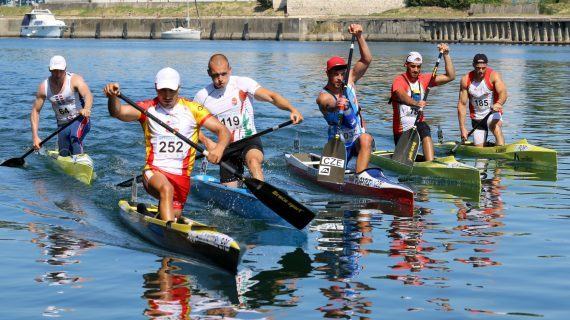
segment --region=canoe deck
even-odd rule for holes
[[[472,142],[460,145],[457,149],[455,153],[459,155],[471,157],[478,157],[492,159],[504,159],[520,163],[524,163],[533,166],[547,167],[557,169],[557,152],[554,150],[530,144],[525,138],[519,141],[501,146],[475,147]],[[434,147],[438,152],[446,153],[450,153],[457,143],[449,141],[441,144],[435,144]]]
[[[174,223],[167,225],[165,221],[154,217],[158,212],[158,208],[153,205],[149,205],[121,200],[119,202],[121,220],[130,228],[146,240],[156,245],[177,253],[211,263],[230,272],[235,273],[239,262],[240,248],[236,241],[227,235],[219,232],[214,228],[185,217],[179,219],[178,223]]]
[[[48,157],[53,160],[56,165],[65,173],[71,176],[79,181],[84,183],[90,185],[94,177],[94,166],[93,161],[87,153],[71,156],[60,156],[58,151],[54,150],[51,150],[47,152]]]
[[[301,177],[325,188],[332,191],[348,194],[372,197],[393,202],[401,206],[405,206],[409,210],[413,210],[413,191],[409,188],[396,182],[390,180],[382,175],[380,168],[370,168],[367,170],[378,170],[374,177],[366,172],[357,174],[353,171],[347,170],[344,180],[344,184],[337,184],[326,182],[321,182],[317,180],[318,168],[321,156],[313,153],[300,153],[290,154],[286,153],[285,156],[287,164],[290,170]]]
[[[423,155],[418,155],[413,167],[407,166],[392,160],[393,151],[374,151],[371,155],[371,162],[379,166],[384,169],[392,171],[406,177],[414,177],[427,178],[427,180],[435,182],[441,182],[449,184],[456,184],[470,186],[474,188],[481,188],[481,179],[479,169],[459,162],[452,156],[442,157],[436,158],[432,161],[424,161]]]

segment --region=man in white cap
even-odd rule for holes
[[[148,193],[159,200],[159,211],[162,220],[173,221],[180,216],[190,190],[190,176],[195,160],[196,150],[136,109],[128,105],[121,105],[118,96],[120,92],[120,83],[109,83],[104,87],[104,92],[108,98],[108,110],[111,116],[126,122],[139,121],[145,135],[146,163],[143,169],[143,184]],[[211,131],[217,136],[218,142],[213,148],[209,149],[208,160],[213,163],[218,163],[221,159],[225,148],[229,143],[230,135],[226,127],[215,118],[202,105],[179,96],[180,77],[177,71],[169,67],[161,69],[156,75],[155,86],[157,96],[153,99],[137,102],[139,106],[194,142],[198,142],[200,128],[204,127]]]
[[[367,169],[374,142],[373,137],[365,131],[366,127],[356,95],[356,84],[365,74],[372,60],[372,55],[363,35],[363,27],[358,24],[351,24],[348,29],[350,34],[355,35],[359,46],[360,58],[349,72],[346,91],[344,87],[344,76],[347,70],[347,63],[343,58],[336,56],[329,59],[326,66],[327,84],[319,93],[316,102],[328,125],[328,140],[332,139],[336,134],[339,127],[341,135],[344,139],[347,157],[347,164],[353,156],[357,157],[355,169],[357,173]],[[343,120],[338,127],[339,112],[343,112]]]
[[[502,130],[502,120],[503,106],[507,100],[507,89],[499,73],[487,66],[488,62],[488,58],[485,54],[479,53],[474,56],[472,65],[474,69],[461,78],[459,99],[457,107],[459,124],[460,128],[462,141],[467,141],[468,132],[465,126],[466,106],[469,104],[470,117],[472,122],[472,126],[478,128],[473,132],[474,144],[478,147],[483,147],[487,139],[487,135],[489,130],[494,134],[496,145],[504,145],[504,138]],[[478,124],[491,112],[491,113],[485,122]]]
[[[226,56],[218,53],[211,56],[208,65],[208,74],[212,80],[210,84],[198,91],[194,97],[195,101],[202,104],[213,114],[230,130],[232,143],[248,137],[256,133],[256,128],[254,122],[254,100],[268,102],[282,110],[289,111],[289,115],[294,124],[300,123],[303,119],[301,113],[285,98],[279,94],[263,87],[251,78],[232,75],[232,70]],[[224,154],[224,160],[232,164],[241,175],[244,171],[244,164],[247,166],[253,178],[263,181],[264,177],[262,167],[264,157],[261,139],[257,137],[244,143],[242,147],[229,153]],[[220,180],[225,186],[238,187],[238,178],[224,168],[220,166]],[[207,136],[201,134],[200,139],[206,146],[212,147],[213,143]]]
[[[49,65],[51,76],[45,80],[41,82],[37,90],[30,117],[33,142],[33,145],[36,150],[40,149],[40,144],[41,140],[38,134],[39,122],[39,115],[45,100],[49,100],[55,113],[58,128],[74,120],[74,123],[58,133],[58,145],[60,156],[70,156],[84,153],[83,146],[83,140],[90,129],[90,117],[93,100],[93,96],[87,85],[81,76],[77,74],[70,73],[66,71],[66,62],[63,56],[56,55],[51,58]]]
[[[449,46],[443,43],[438,45],[438,51],[443,53],[445,65],[445,74],[438,74],[430,84],[432,73],[421,73],[421,69],[423,60],[421,54],[417,52],[410,52],[405,61],[406,72],[397,76],[393,82],[391,90],[391,101],[393,108],[393,125],[394,141],[396,146],[401,135],[406,131],[412,129],[415,123],[418,111],[424,108],[428,105],[423,99],[427,88],[445,84],[455,79],[455,70],[449,55]],[[426,161],[432,161],[434,157],[433,142],[431,138],[431,131],[429,126],[424,120],[423,114],[417,124],[417,131],[421,139],[424,156]]]

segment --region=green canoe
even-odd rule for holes
[[[535,166],[547,167],[557,169],[557,151],[529,144],[525,138],[519,141],[502,146],[479,147],[475,147],[472,142],[460,145],[455,152],[458,155],[494,159],[505,159],[530,165]],[[443,153],[450,153],[452,148],[456,145],[456,142],[446,142],[434,145],[435,151]]]
[[[71,156],[60,156],[58,151],[54,150],[49,150],[51,151],[47,151],[47,155],[67,174],[84,183],[90,185],[94,176],[94,168],[93,161],[87,153]]]
[[[410,167],[404,165],[391,159],[394,152],[390,151],[376,151],[371,154],[371,162],[379,166],[383,169],[392,171],[401,175],[415,177],[428,178],[428,180],[441,181],[447,183],[465,185],[471,187],[480,189],[481,184],[480,171],[474,167],[469,166],[459,162],[452,156],[436,158],[432,161],[427,162],[423,160],[423,155],[418,155],[414,164],[410,172]]]

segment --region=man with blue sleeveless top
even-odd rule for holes
[[[349,33],[355,36],[358,42],[360,54],[360,59],[355,63],[353,68],[350,70],[346,90],[344,90],[343,78],[347,68],[347,62],[342,58],[337,56],[330,58],[327,62],[326,72],[328,80],[327,84],[319,94],[316,101],[323,115],[329,126],[328,131],[328,138],[332,139],[338,131],[338,116],[339,112],[343,112],[342,121],[340,125],[340,134],[345,143],[348,163],[353,156],[357,156],[356,167],[357,173],[367,169],[374,141],[372,136],[365,131],[365,123],[361,115],[361,109],[357,101],[355,84],[366,72],[372,60],[372,56],[367,44],[362,34],[362,26],[358,24],[351,24],[348,29]]]
[[[66,61],[64,57],[57,55],[50,59],[49,69],[51,74],[49,78],[41,82],[37,90],[30,117],[33,141],[33,145],[36,150],[40,149],[40,144],[41,140],[38,134],[39,122],[39,115],[45,101],[50,101],[56,117],[58,128],[79,117],[76,121],[58,134],[58,146],[60,156],[70,156],[84,153],[83,148],[83,140],[90,129],[90,121],[89,119],[93,102],[93,97],[89,88],[81,76],[77,74],[70,73],[66,71]]]

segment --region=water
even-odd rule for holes
[[[347,55],[348,43],[246,42],[205,41],[201,42],[0,39],[1,53],[0,156],[1,160],[22,155],[30,145],[29,112],[38,83],[48,75],[47,64],[53,54],[64,54],[70,70],[84,76],[94,95],[93,128],[85,143],[96,164],[97,180],[89,188],[62,175],[37,153],[27,157],[25,170],[0,167],[0,249],[3,253],[0,277],[0,319],[28,319],[45,317],[126,319],[168,316],[159,310],[168,310],[176,318],[193,317],[280,318],[338,318],[477,319],[541,317],[551,319],[566,319],[569,283],[567,278],[570,250],[568,237],[570,198],[568,130],[570,47],[551,47],[478,45],[452,45],[452,55],[459,79],[433,90],[426,113],[435,137],[438,124],[447,140],[459,138],[455,108],[460,76],[468,71],[473,54],[484,51],[490,58],[490,65],[502,73],[509,91],[504,132],[508,142],[525,137],[535,144],[558,150],[558,173],[516,168],[505,162],[464,159],[486,171],[482,195],[467,196],[461,188],[410,182],[417,194],[414,217],[402,217],[380,202],[347,196],[331,195],[289,175],[281,154],[291,150],[298,131],[301,150],[319,152],[326,141],[325,123],[313,102],[324,81],[324,64],[329,55]],[[267,179],[320,213],[306,235],[247,221],[218,210],[208,210],[205,204],[191,200],[186,208],[198,211],[194,218],[213,224],[238,240],[244,253],[236,277],[194,261],[189,261],[146,243],[123,226],[117,218],[117,201],[130,193],[113,185],[131,177],[142,165],[144,148],[139,124],[126,124],[108,116],[102,89],[107,82],[120,81],[124,94],[136,100],[152,97],[154,73],[166,65],[181,71],[183,84],[182,95],[190,97],[207,82],[206,61],[213,52],[226,52],[236,75],[247,75],[288,98],[306,117],[299,127],[282,129],[264,137]],[[358,86],[363,112],[379,149],[391,148],[391,109],[386,103],[392,78],[403,71],[402,62],[409,50],[424,53],[424,72],[429,72],[437,55],[434,45],[413,43],[370,43],[375,61]],[[268,104],[256,104],[256,123],[260,130],[287,120],[287,114]],[[41,113],[40,135],[46,137],[54,128],[54,117],[47,103]]]

